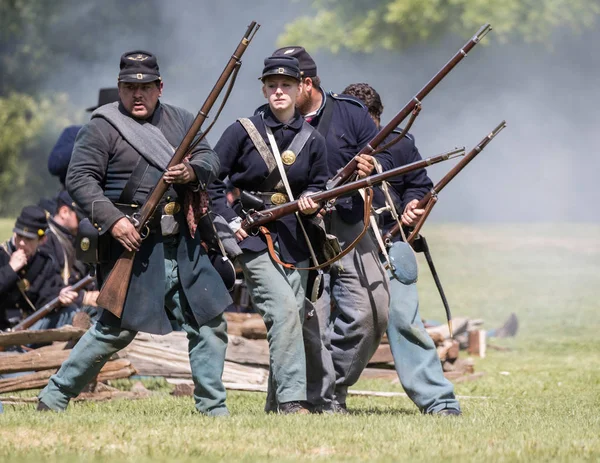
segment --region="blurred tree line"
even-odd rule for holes
[[[48,89],[45,83],[51,77],[59,73],[64,62],[75,59],[83,65],[107,58],[106,54],[111,53],[111,43],[120,31],[147,27],[160,23],[160,12],[156,1],[130,0],[126,2],[115,0],[96,1],[92,0],[0,0],[0,216],[15,215],[24,204],[36,203],[41,196],[55,193],[57,182],[47,172],[47,156],[63,128],[71,124],[82,123],[87,119],[81,108],[73,108],[64,89]],[[95,99],[97,89],[91,89],[90,93]]]
[[[547,42],[558,29],[566,29],[576,33],[593,25],[600,13],[600,0],[506,0],[500,1],[478,0],[312,0],[314,15],[301,17],[287,26],[285,33],[279,39],[280,46],[300,43],[310,50],[325,49],[335,53],[343,49],[355,52],[370,52],[378,49],[400,50],[419,42],[436,40],[451,34],[467,37],[472,36],[485,22],[493,25],[495,38],[503,42],[514,40],[532,43]]]

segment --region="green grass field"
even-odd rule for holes
[[[163,387],[152,400],[73,404],[64,414],[36,414],[31,406],[7,406],[0,418],[0,462],[68,461],[265,461],[570,461],[600,461],[600,353],[598,299],[600,284],[600,225],[427,225],[425,231],[455,316],[483,318],[488,329],[498,326],[512,311],[519,316],[520,328],[517,338],[489,341],[511,349],[507,352],[489,350],[485,359],[476,359],[475,370],[486,374],[480,380],[456,385],[457,395],[479,397],[461,399],[464,415],[458,419],[422,416],[407,398],[349,398],[350,416],[267,416],[261,411],[265,394],[230,392],[228,397],[231,419],[211,419],[194,414],[191,398],[172,398]],[[422,316],[443,321],[444,311],[422,258],[420,286]],[[382,380],[359,381],[355,389],[401,391],[401,386]],[[0,223],[0,237],[10,234],[12,222]]]

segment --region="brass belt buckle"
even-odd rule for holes
[[[170,216],[177,214],[181,209],[181,207],[179,203],[175,202],[170,202],[164,205],[163,211],[164,215],[172,215]]]
[[[279,192],[277,192],[272,195],[271,196],[271,203],[275,205],[279,205],[284,204],[289,201],[287,195]]]

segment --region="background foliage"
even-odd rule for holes
[[[76,59],[85,66],[111,53],[109,31],[128,28],[136,21],[146,24],[156,20],[159,14],[153,2],[131,1],[125,3],[114,0],[102,2],[66,0],[0,0],[0,198],[0,215],[16,214],[23,205],[37,202],[41,195],[52,195],[60,184],[47,171],[47,157],[59,134],[66,126],[84,121],[85,116],[70,104],[65,88],[48,89],[46,84],[68,60]]]
[[[576,33],[594,24],[600,12],[600,0],[507,0],[500,2],[491,2],[487,0],[312,0],[312,6],[316,13],[310,16],[302,16],[288,26],[279,41],[281,46],[300,43],[312,50],[323,48],[335,52],[344,49],[356,52],[371,52],[378,49],[401,50],[415,43],[440,39],[450,34],[465,35],[473,34],[482,24],[491,23],[500,41],[546,42],[560,28]]]

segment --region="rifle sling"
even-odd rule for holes
[[[296,267],[292,264],[283,262],[277,255],[270,232],[265,226],[260,226],[259,230],[265,237],[269,254],[274,261],[285,268],[295,270],[318,270],[329,266],[342,258],[350,252],[358,243],[366,233],[369,227],[370,219],[370,213],[373,196],[373,192],[371,188],[365,188],[364,215],[363,220],[364,226],[361,232],[350,245],[343,249],[341,253],[326,262],[313,267],[300,268]]]
[[[146,173],[149,166],[148,161],[144,157],[140,155],[138,162],[122,191],[118,201],[116,202],[123,204],[132,204],[134,196],[142,181]]]

